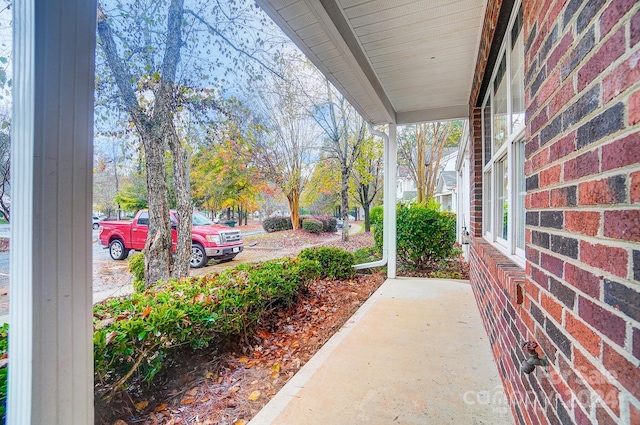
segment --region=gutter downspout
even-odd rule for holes
[[[395,124],[390,124],[389,131],[392,136],[393,147],[390,142],[389,137],[386,133],[374,129],[371,123],[367,123],[369,132],[383,139],[384,143],[384,212],[383,242],[382,257],[381,260],[354,265],[354,269],[364,269],[383,266],[389,263],[387,273],[389,278],[395,278],[395,243],[390,243],[395,241],[395,187],[396,183],[394,178],[390,175],[395,175],[396,165],[397,167],[395,140]],[[393,248],[393,253],[390,252]],[[391,262],[388,260],[392,258]]]

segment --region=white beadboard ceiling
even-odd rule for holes
[[[487,0],[255,0],[310,59],[350,101],[369,122],[376,123],[392,123],[403,124],[466,117]]]

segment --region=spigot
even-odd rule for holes
[[[520,367],[521,372],[529,374],[535,369],[535,366],[548,366],[548,361],[546,357],[541,358],[540,359],[536,350],[538,346],[537,342],[530,341],[525,343],[521,346],[524,350],[528,351],[528,358],[524,361],[522,363]]]

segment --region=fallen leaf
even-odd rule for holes
[[[228,390],[229,393],[234,393],[238,391],[239,391],[240,387],[236,386],[233,387]]]
[[[298,340],[294,341],[291,345],[291,348],[296,348],[300,346],[300,342]]]
[[[147,307],[142,313],[142,317],[145,318],[151,313],[152,309],[151,307]]]
[[[260,391],[256,390],[255,390],[248,396],[247,400],[252,401],[253,401],[257,400],[260,396],[261,395]]]
[[[233,424],[235,425],[245,425],[247,422],[244,420],[238,420],[238,421]]]
[[[241,363],[246,364],[249,360],[249,358],[247,357],[241,357],[237,360]]]
[[[193,397],[186,397],[181,400],[181,405],[185,405],[190,404],[196,401],[197,400]]]
[[[206,299],[206,298],[205,294],[201,293],[197,295],[194,298],[193,302],[196,303],[201,303],[205,301]]]
[[[209,401],[209,398],[207,397],[205,397],[199,400],[202,404],[203,403]]]
[[[186,396],[192,397],[195,396],[199,388],[200,387],[196,387],[198,386],[192,388],[185,393],[185,397]]]
[[[168,406],[168,404],[164,403],[155,407],[154,410],[156,412],[160,412],[166,410],[166,409]]]
[[[142,411],[148,404],[148,401],[140,401],[142,402],[135,403],[134,406],[138,411]]]
[[[216,374],[212,372],[207,372],[205,375],[205,379],[209,379],[213,380],[216,376]]]

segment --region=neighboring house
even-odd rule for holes
[[[416,184],[410,173],[407,168],[403,166],[399,166],[397,175],[398,175],[396,183],[396,200],[404,202],[410,202],[414,201],[417,196],[417,189]]]
[[[441,204],[441,210],[457,212],[457,197],[456,193],[457,189],[457,175],[456,171],[441,171],[437,180],[434,195],[435,200]]]
[[[469,251],[470,207],[470,163],[469,140],[469,129],[468,122],[465,122],[460,143],[455,167],[457,176],[457,181],[456,186],[458,190],[457,197],[457,220],[456,239],[462,246],[465,259],[468,260]]]

